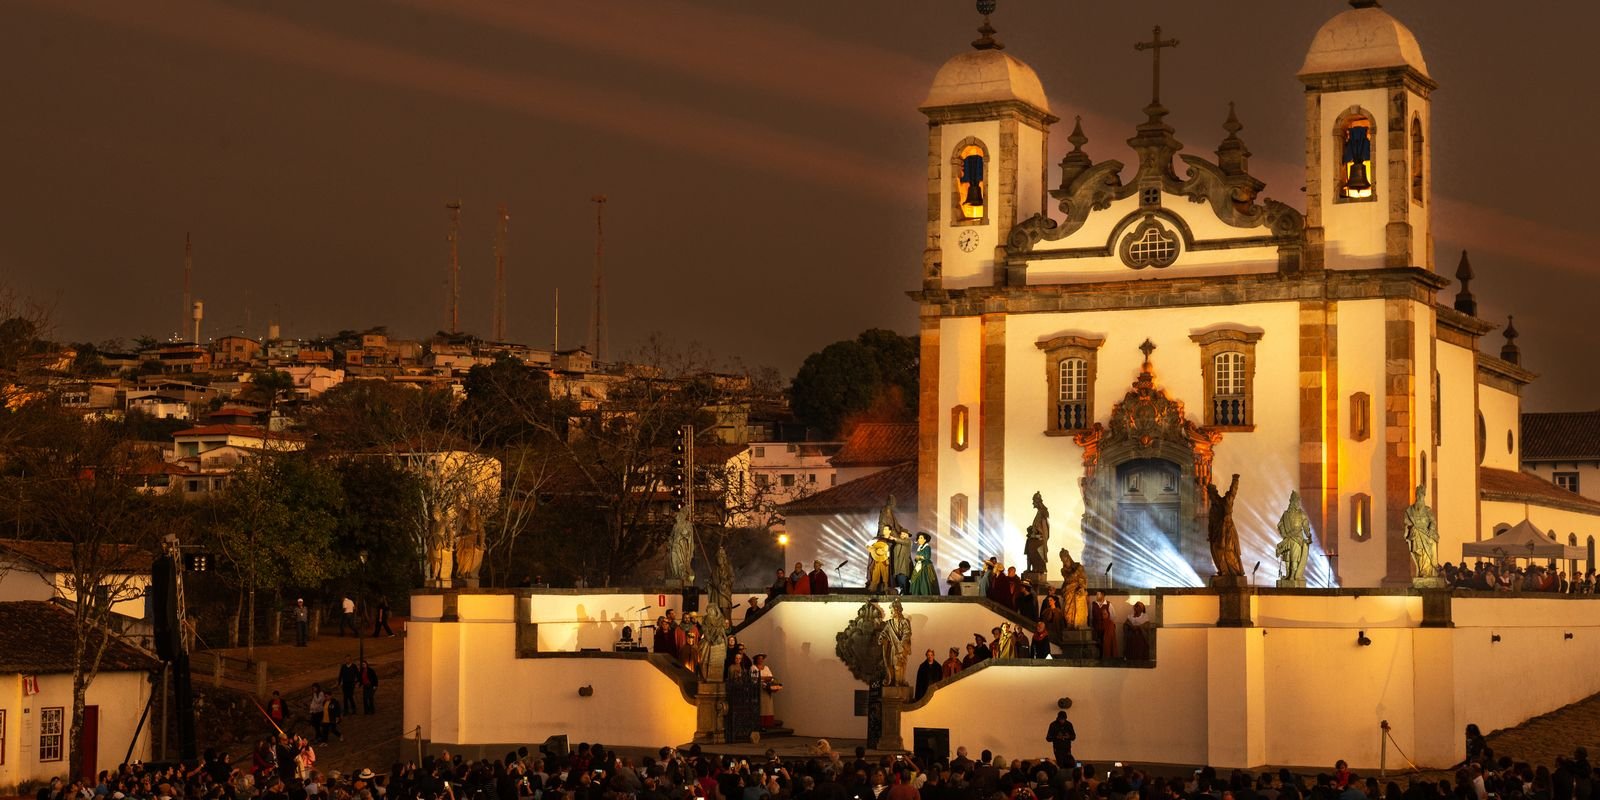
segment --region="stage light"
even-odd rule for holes
[[[1361,631],[1358,631],[1358,637],[1356,641],[1358,645],[1364,647],[1372,645],[1372,640],[1366,636],[1364,630]]]

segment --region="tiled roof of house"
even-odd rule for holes
[[[1521,455],[1524,460],[1600,460],[1600,411],[1570,412],[1522,413],[1521,418]]]
[[[1481,499],[1487,500],[1517,502],[1524,502],[1576,511],[1581,513],[1600,514],[1600,503],[1559,487],[1537,476],[1528,473],[1484,467],[1479,467],[1479,486]]]
[[[917,504],[917,466],[915,461],[905,463],[846,482],[784,505],[780,510],[787,515],[841,513],[876,510],[882,507],[889,496],[893,494],[897,508],[915,508]]]
[[[178,431],[172,435],[175,437],[210,436],[227,435],[254,438],[299,441],[306,437],[280,431],[271,431],[259,426],[228,424],[215,424],[195,427]]]
[[[0,602],[0,673],[16,673],[27,674],[72,672],[74,662],[73,653],[75,636],[73,615],[69,610],[48,601]],[[100,666],[101,671],[151,671],[160,667],[156,659],[113,634],[102,634],[110,636]]]
[[[918,427],[916,423],[861,423],[855,427],[838,453],[834,455],[832,462],[835,467],[854,467],[891,466],[915,461],[917,457]]]
[[[40,569],[52,571],[70,571],[72,567],[73,544],[69,542],[13,539],[0,539],[0,555],[24,559]],[[105,561],[105,569],[137,573],[149,573],[154,557],[150,551],[133,545],[107,544],[101,545],[100,555]]]

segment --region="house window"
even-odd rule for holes
[[[1066,435],[1092,426],[1094,419],[1093,399],[1098,348],[1104,343],[1104,338],[1078,335],[1066,335],[1035,343],[1045,353],[1047,388],[1046,435]]]
[[[757,446],[753,448],[753,456],[757,458],[765,458],[765,446]]]
[[[63,759],[64,721],[64,707],[46,707],[41,710],[39,721],[40,738],[39,743],[38,760],[42,762],[49,761],[59,761]]]
[[[1555,472],[1553,475],[1553,481],[1558,487],[1574,493],[1579,493],[1579,473],[1575,472]]]
[[[813,485],[817,483],[817,477],[815,473],[807,473],[807,482]]]
[[[1420,115],[1413,117],[1411,129],[1411,188],[1413,201],[1420,205],[1424,203],[1424,138]]]
[[[967,533],[969,504],[966,494],[956,494],[951,496],[950,503],[949,521],[951,535],[962,535]]]
[[[988,181],[987,151],[983,144],[975,138],[967,138],[958,145],[953,155],[952,165],[954,210],[956,223],[977,223],[986,220]]]
[[[830,478],[829,483],[830,487],[837,485],[837,473],[830,473]]]
[[[962,404],[952,408],[951,419],[950,444],[953,450],[962,451],[967,448],[969,437],[969,415],[968,408]]]
[[[1352,538],[1358,541],[1365,541],[1371,538],[1371,496],[1364,493],[1358,493],[1351,496]]]
[[[756,486],[761,489],[766,489],[770,487],[771,483],[771,475],[764,473],[757,473],[754,477]]]
[[[1364,441],[1370,437],[1371,431],[1371,410],[1370,395],[1365,392],[1357,392],[1351,395],[1350,406],[1350,422],[1351,438],[1356,441]]]
[[[0,765],[5,765],[5,755],[7,751],[6,744],[7,746],[7,718],[5,709],[0,709]]]
[[[1206,424],[1219,428],[1249,429],[1253,427],[1253,381],[1255,369],[1255,346],[1263,334],[1239,329],[1220,329],[1190,336],[1201,347],[1202,369],[1204,383]]]
[[[1337,199],[1348,201],[1369,201],[1375,199],[1372,149],[1375,131],[1372,118],[1363,112],[1351,111],[1342,116],[1336,128],[1336,144],[1339,155],[1337,181]]]
[[[795,483],[795,478],[794,474],[788,473],[780,474],[780,482],[782,487],[787,488],[792,488]]]

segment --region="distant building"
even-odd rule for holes
[[[212,343],[212,364],[217,367],[229,367],[248,366],[257,360],[262,354],[262,348],[259,342],[249,337],[235,335],[221,336]]]

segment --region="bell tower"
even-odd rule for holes
[[[1028,65],[1007,54],[989,22],[996,0],[978,0],[977,7],[984,20],[971,50],[955,56],[941,67],[920,109],[929,119],[928,183],[928,237],[924,255],[923,286],[928,289],[950,289],[1004,284],[1003,258],[998,256],[1014,224],[1044,210],[1048,127],[1058,119],[1050,113],[1047,98],[1038,76]]]
[[[1306,87],[1307,269],[1356,269],[1415,266],[1434,269],[1431,224],[1431,93],[1438,86],[1430,77],[1415,35],[1372,0],[1349,0],[1352,8],[1332,18],[1317,33],[1298,76]]]

